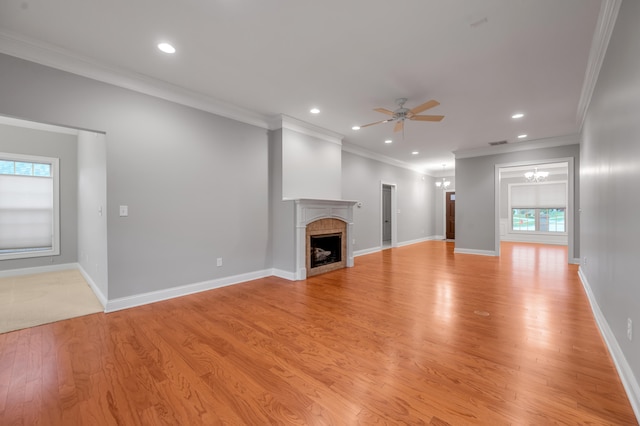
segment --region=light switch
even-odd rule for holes
[[[121,205],[120,207],[119,216],[122,217],[127,217],[128,215],[128,206],[126,205]]]

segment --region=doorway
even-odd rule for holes
[[[445,192],[445,236],[447,240],[454,240],[455,238],[455,192]]]
[[[384,249],[394,247],[397,245],[397,239],[396,232],[397,228],[396,189],[396,185],[394,184],[381,183],[381,247]]]

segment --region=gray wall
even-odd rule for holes
[[[495,248],[496,215],[495,208],[495,165],[523,162],[531,162],[563,158],[574,158],[574,171],[575,179],[574,206],[575,212],[580,207],[578,174],[580,169],[579,158],[579,145],[567,145],[551,148],[544,148],[468,158],[456,158],[456,248],[494,252]],[[580,248],[579,232],[580,222],[577,212],[574,223],[574,256],[579,258]]]
[[[282,193],[284,199],[341,199],[341,145],[286,128],[281,130],[282,134]]]
[[[84,131],[80,131],[78,135],[78,180],[77,184],[78,192],[78,262],[100,292],[99,298],[104,304],[108,299],[108,279],[107,268],[108,264],[107,249],[107,210],[106,165],[106,138],[104,134]]]
[[[295,274],[295,206],[293,201],[283,201],[282,172],[283,128],[269,132],[269,169],[270,191],[269,197],[270,207],[270,233],[272,266],[276,269]]]
[[[640,379],[640,287],[637,268],[639,255],[640,227],[638,220],[640,207],[640,100],[640,2],[623,0],[616,24],[594,92],[583,129],[581,156],[581,184],[582,226],[581,253],[586,262],[581,268],[594,294],[596,300],[624,355],[632,370],[637,383]],[[632,342],[626,338],[627,318],[632,318],[635,329]]]
[[[435,227],[434,208],[433,204],[435,188],[434,178],[415,172],[343,151],[342,156],[342,194],[344,199],[362,201],[362,208],[354,207],[354,228],[355,240],[354,251],[367,250],[380,248],[381,238],[381,182],[397,185],[397,207],[400,212],[397,216],[397,240],[399,244],[434,236]]]
[[[59,182],[60,188],[60,256],[52,256],[0,261],[0,270],[6,270],[58,264],[75,263],[77,259],[77,137],[72,135],[5,125],[0,124],[0,152],[4,152],[29,155],[36,155],[59,158],[60,176]],[[0,95],[0,104],[4,101],[2,93]],[[4,80],[4,73],[0,72]]]
[[[263,270],[269,266],[268,215],[268,139],[266,130],[145,95],[4,55],[0,55],[0,114],[44,122],[102,131],[107,134],[107,199],[109,300],[229,276]],[[118,205],[129,205],[129,218],[118,217]],[[223,257],[223,267],[216,267],[216,257]],[[69,261],[77,261],[74,251]]]

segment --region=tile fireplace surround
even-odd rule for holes
[[[346,251],[342,254],[346,261],[346,267],[353,267],[354,263],[353,250],[353,207],[357,201],[343,200],[295,199],[295,251],[296,255],[295,268],[295,280],[303,280],[307,278],[306,261],[306,253],[307,249],[306,244],[306,228],[308,224],[321,219],[330,218],[342,220],[346,223]]]

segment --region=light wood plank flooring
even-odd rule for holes
[[[528,244],[504,244],[501,258],[453,254],[453,243],[431,241],[356,258],[356,266],[294,283],[273,277],[109,314],[101,313],[0,335],[0,424],[109,425],[265,425],[269,424],[330,425],[426,424],[439,425],[565,424],[630,425],[638,424],[592,315],[574,265],[567,265],[565,247]]]

